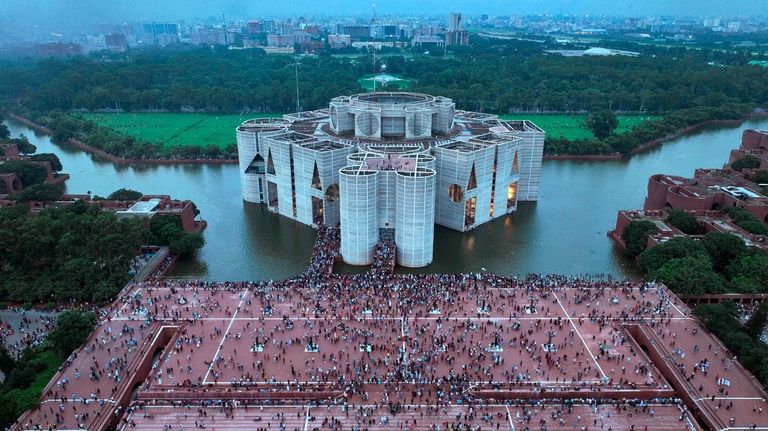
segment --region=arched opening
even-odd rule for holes
[[[664,205],[664,208],[667,209],[671,209],[673,208],[671,204],[668,202],[667,201]]]
[[[326,199],[330,202],[335,202],[339,200],[339,188],[338,184],[334,183],[329,186],[326,190],[325,195]]]
[[[457,184],[451,184],[448,188],[448,195],[450,200],[455,203],[461,202],[463,199],[463,191],[461,187]]]
[[[475,222],[476,206],[476,197],[471,197],[466,201],[465,208],[465,228],[469,228],[474,226]]]
[[[721,205],[719,203],[715,203],[711,206],[711,210],[715,211],[719,211],[721,209]]]
[[[312,220],[314,224],[319,226],[323,224],[324,220],[324,211],[323,200],[316,197],[312,197]]]

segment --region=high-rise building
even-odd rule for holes
[[[266,204],[269,210],[308,225],[341,225],[341,250],[344,261],[355,266],[372,263],[374,248],[382,232],[394,233],[398,265],[420,268],[431,263],[433,254],[434,224],[460,231],[467,231],[487,222],[514,212],[519,201],[537,200],[544,132],[529,121],[501,121],[494,115],[456,110],[452,99],[408,92],[379,92],[335,97],[327,109],[286,115],[281,119],[246,120],[237,130],[242,196],[245,201]]]
[[[469,33],[461,29],[462,14],[458,13],[451,13],[449,16],[449,21],[448,30],[445,36],[445,44],[449,46],[452,45],[459,45],[464,46],[469,44]]]

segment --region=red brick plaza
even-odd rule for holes
[[[150,281],[133,285],[104,313],[97,329],[46,388],[40,408],[22,415],[15,429],[70,429],[217,430],[370,430],[377,429],[418,430],[613,430],[768,429],[768,408],[762,388],[698,322],[687,307],[663,286],[640,282],[618,282],[605,279],[530,276],[524,279],[478,274],[434,275],[399,275],[391,272],[394,253],[389,243],[380,245],[374,271],[356,276],[331,273],[338,250],[338,230],[322,227],[308,272],[286,281],[233,283],[173,280]]]

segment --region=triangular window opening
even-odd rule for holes
[[[315,161],[314,166],[312,181],[312,187],[313,189],[322,190],[322,187],[320,179],[317,164]]]
[[[516,175],[519,174],[519,164],[518,153],[516,150],[514,157],[512,165],[512,175]]]
[[[471,171],[467,188],[467,190],[473,190],[477,188],[477,183],[475,171],[475,167],[474,163],[473,163]]]
[[[270,174],[275,174],[275,171],[273,159],[271,152],[271,149],[269,149],[268,154],[267,169],[267,173]]]

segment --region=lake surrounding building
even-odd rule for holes
[[[280,119],[260,119],[245,121],[237,130],[242,196],[245,201],[264,204],[273,212],[312,226],[341,224],[342,233],[342,254],[345,264],[368,265],[372,263],[375,246],[382,232],[393,234],[397,248],[397,264],[407,267],[424,267],[433,261],[434,224],[463,232],[515,211],[518,201],[538,201],[544,132],[530,121],[503,121],[494,115],[456,110],[452,99],[408,92],[374,92],[334,98],[327,109],[286,115]]]

